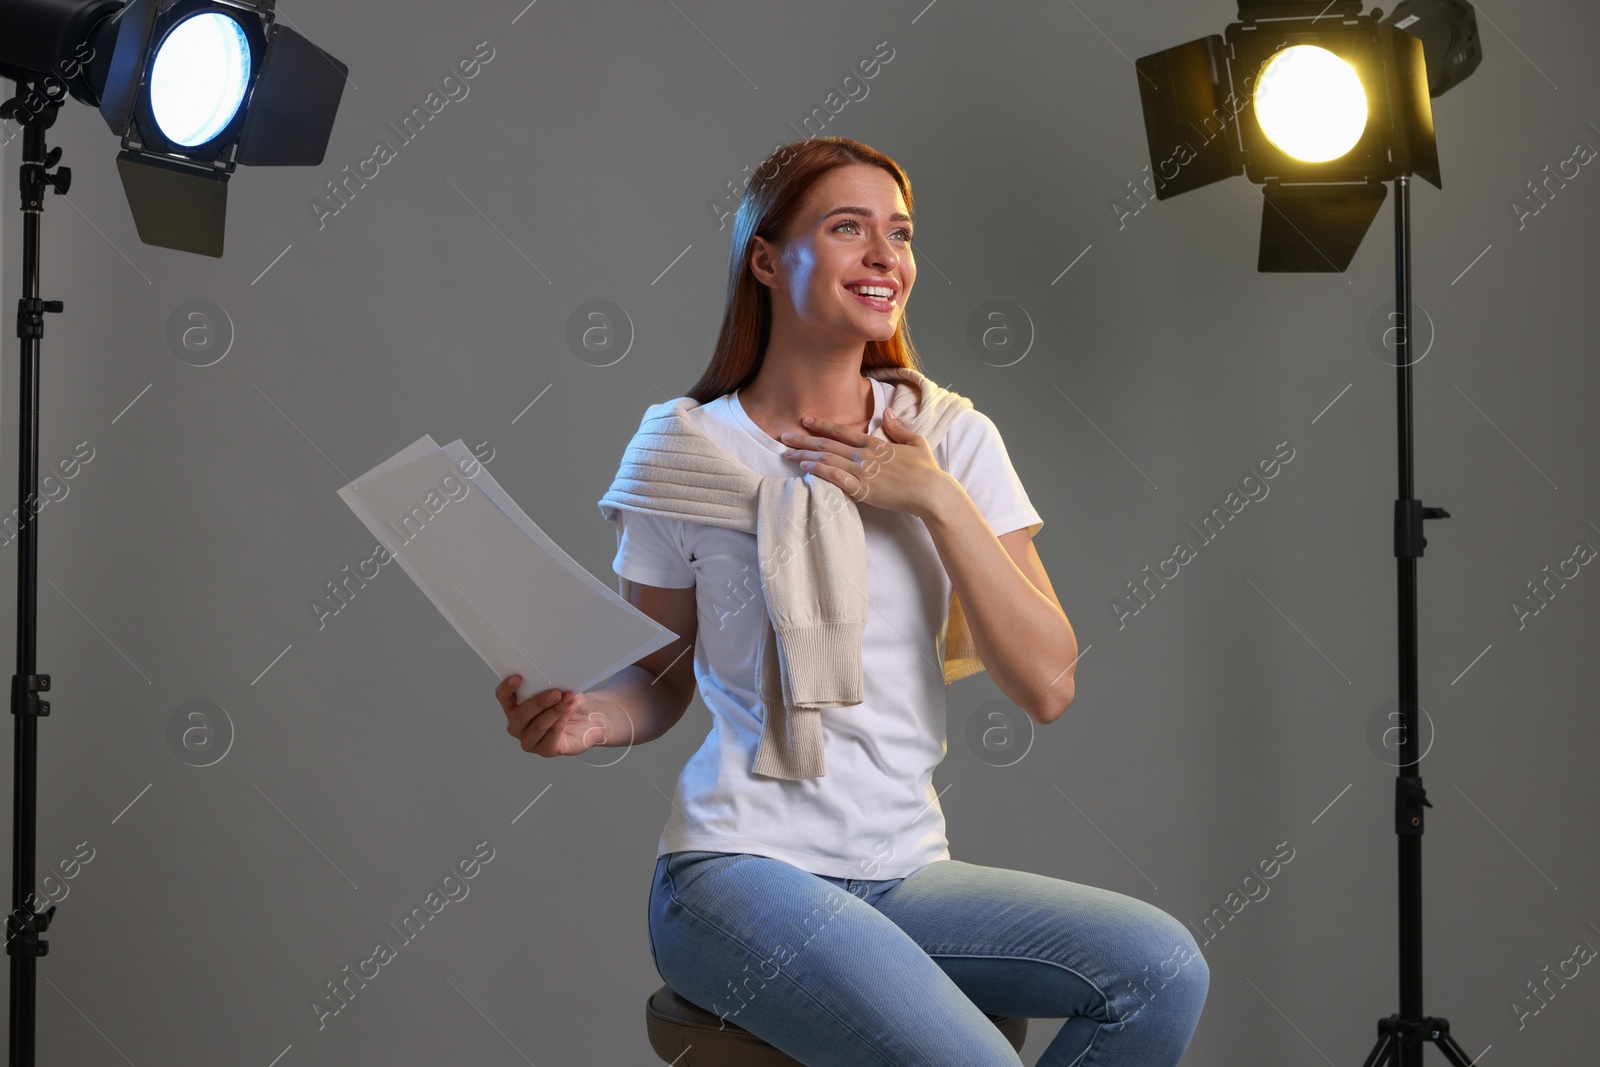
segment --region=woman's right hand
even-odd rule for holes
[[[611,701],[591,694],[554,688],[539,692],[519,702],[514,694],[522,676],[514,674],[503,680],[494,692],[508,719],[507,732],[519,739],[523,751],[549,757],[576,755],[603,744],[621,727],[626,733],[626,725],[617,720],[618,708]]]

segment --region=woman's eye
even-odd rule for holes
[[[835,231],[844,226],[851,226],[860,229],[860,224],[853,220],[847,220],[840,223],[834,227]],[[913,235],[911,230],[901,229],[894,232],[902,235],[907,242],[913,240]]]

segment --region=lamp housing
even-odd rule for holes
[[[1441,187],[1423,41],[1368,14],[1353,0],[1330,3],[1268,3],[1239,0],[1240,21],[1215,34],[1136,60],[1156,197],[1159,201],[1240,174],[1263,189],[1263,223],[1259,271],[1344,271],[1386,195],[1382,182],[1413,174]],[[1360,79],[1367,102],[1367,122],[1350,150],[1320,163],[1297,159],[1267,137],[1254,107],[1261,75],[1275,56],[1302,44],[1322,48],[1348,63]]]
[[[274,17],[276,0],[5,0],[0,0],[0,74],[30,85],[31,91],[18,97],[17,114],[24,118],[69,96],[98,108],[112,133],[122,139],[116,165],[142,242],[219,258],[223,253],[227,181],[237,166],[317,166],[323,162],[349,68]],[[248,75],[235,111],[202,141],[187,144],[163,131],[152,95],[152,76],[163,48],[188,21],[204,14],[220,17],[238,28],[238,39],[248,56]]]

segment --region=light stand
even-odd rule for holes
[[[54,103],[30,113],[20,103],[29,96],[18,81],[18,96],[0,106],[0,120],[17,119],[24,127],[20,188],[24,216],[23,293],[18,306],[17,330],[21,343],[19,406],[19,516],[17,581],[17,666],[11,690],[11,709],[14,721],[13,865],[12,908],[7,921],[7,953],[10,958],[10,1064],[14,1067],[33,1067],[35,1050],[36,958],[46,954],[49,946],[39,935],[48,929],[56,907],[33,911],[36,853],[37,719],[49,713],[49,704],[37,695],[50,689],[50,675],[36,673],[37,571],[36,501],[38,484],[40,347],[45,312],[61,313],[63,302],[40,300],[41,220],[47,186],[64,195],[70,186],[70,168],[48,173],[60,160],[60,147],[46,155],[44,133],[54,122],[58,109]]]
[[[1450,1033],[1446,1018],[1423,1016],[1422,861],[1423,807],[1431,807],[1416,768],[1420,761],[1418,723],[1417,561],[1424,551],[1423,520],[1450,517],[1444,508],[1425,507],[1414,496],[1414,478],[1411,350],[1409,331],[1411,298],[1409,176],[1395,177],[1395,261],[1397,386],[1398,495],[1394,517],[1394,551],[1397,561],[1399,683],[1402,732],[1401,761],[1396,778],[1395,829],[1398,839],[1400,1012],[1378,1021],[1378,1040],[1363,1067],[1422,1067],[1422,1041],[1434,1041],[1454,1067],[1470,1067],[1471,1061]]]
[[[223,256],[227,181],[237,166],[321,166],[349,68],[274,17],[276,0],[36,0],[0,0],[0,76],[14,80],[18,95],[0,106],[0,120],[24,131],[19,185],[24,216],[23,294],[18,305],[17,332],[21,341],[17,617],[17,664],[10,705],[14,717],[13,906],[6,923],[10,976],[10,1066],[33,1067],[35,1055],[36,971],[56,905],[35,912],[38,717],[49,714],[49,675],[36,673],[38,447],[40,345],[46,313],[61,313],[64,303],[40,299],[41,220],[47,188],[65,195],[72,179],[58,148],[46,152],[45,135],[69,95],[96,108],[122,143],[116,164],[141,241],[150,245],[215,257]]]
[[[1409,181],[1413,174],[1441,186],[1430,100],[1469,75],[1481,60],[1474,13],[1467,0],[1402,0],[1388,17],[1362,14],[1359,0],[1237,0],[1240,20],[1225,31],[1135,61],[1158,200],[1241,174],[1263,186],[1263,216],[1258,271],[1344,271],[1384,197],[1383,181],[1394,179],[1398,488],[1392,524],[1397,565],[1398,647],[1402,758],[1396,779],[1395,830],[1398,839],[1400,1011],[1378,1021],[1378,1039],[1364,1067],[1421,1067],[1424,1042],[1434,1042],[1455,1067],[1472,1067],[1444,1018],[1423,1015],[1422,860],[1423,809],[1430,806],[1419,773],[1417,560],[1424,554],[1423,522],[1450,516],[1443,508],[1425,507],[1414,496]],[[1349,126],[1336,106],[1285,112],[1275,78],[1292,80],[1307,63],[1318,65],[1320,105],[1338,104],[1346,73],[1359,84],[1361,125]],[[1263,93],[1272,98],[1267,115],[1259,105]]]

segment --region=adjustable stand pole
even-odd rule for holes
[[[38,474],[39,351],[45,312],[62,312],[63,302],[39,299],[41,218],[47,186],[64,195],[70,185],[70,169],[62,167],[56,175],[47,172],[60,160],[60,147],[45,155],[44,131],[54,123],[58,109],[54,102],[35,110],[38,101],[47,100],[45,84],[30,90],[19,80],[17,97],[0,106],[0,119],[13,119],[24,126],[20,187],[24,224],[24,294],[18,304],[17,334],[21,340],[19,470],[19,510],[17,606],[17,669],[11,689],[11,710],[14,717],[13,906],[6,923],[6,950],[10,960],[10,1067],[33,1067],[35,1050],[36,958],[47,954],[48,944],[38,936],[47,929],[57,907],[35,912],[37,721],[49,712],[49,703],[37,696],[50,688],[50,676],[36,673],[37,563],[36,513]]]
[[[1412,385],[1410,332],[1411,310],[1409,178],[1403,175],[1395,179],[1396,293],[1398,373],[1397,386],[1399,496],[1395,503],[1394,548],[1398,566],[1398,616],[1400,707],[1402,718],[1402,758],[1396,782],[1395,831],[1398,837],[1399,897],[1400,1012],[1378,1021],[1378,1040],[1364,1067],[1422,1067],[1423,1041],[1433,1041],[1455,1067],[1472,1067],[1468,1057],[1450,1034],[1447,1019],[1423,1016],[1422,977],[1422,861],[1423,807],[1431,807],[1416,769],[1419,761],[1416,562],[1424,550],[1423,520],[1450,517],[1443,508],[1425,507],[1413,495]]]

